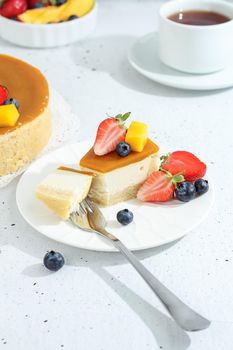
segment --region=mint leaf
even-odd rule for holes
[[[116,115],[115,118],[116,119],[118,120],[121,125],[124,125],[124,123],[130,115],[131,113],[132,112],[128,112],[122,115],[123,114],[120,114]]]
[[[124,114],[121,119],[123,120],[121,121],[123,121],[127,120],[131,113],[132,112],[128,112]]]

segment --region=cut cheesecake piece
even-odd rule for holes
[[[158,170],[160,164],[160,160],[158,154],[159,147],[149,139],[148,140],[142,152],[132,152],[126,157],[121,157],[115,152],[100,156],[95,155],[92,147],[80,161],[80,165],[81,169],[94,172],[96,175],[93,180],[90,192],[89,193],[89,197],[98,204],[102,206],[108,206],[123,201],[135,198],[138,190],[141,185],[146,179],[152,171]]]
[[[51,115],[49,107],[49,93],[48,84],[45,78],[39,70],[24,62],[13,57],[5,55],[0,55],[0,85],[5,86],[8,92],[9,97],[15,98],[20,103],[19,112],[19,118],[14,126],[0,127],[0,177],[16,171],[28,164],[38,155],[48,142],[52,131]]]
[[[69,168],[63,167],[57,168],[57,170],[50,174],[40,183],[36,189],[36,197],[41,200],[44,204],[61,218],[65,220],[69,219],[71,213],[77,210],[81,201],[86,198],[90,189],[92,183],[93,175],[94,174],[85,172],[83,173],[77,170]]]

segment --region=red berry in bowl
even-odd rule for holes
[[[7,18],[12,18],[17,16],[21,14],[27,10],[27,1],[25,0],[5,0],[3,3],[3,4],[0,9],[0,15]]]

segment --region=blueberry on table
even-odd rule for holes
[[[72,15],[68,17],[68,21],[75,20],[73,19],[78,19],[78,16],[76,15]]]
[[[116,151],[119,156],[124,157],[128,156],[131,151],[131,147],[128,143],[124,142],[119,142],[121,143],[118,143],[116,147]]]
[[[57,271],[62,268],[65,262],[64,257],[59,252],[51,251],[47,253],[46,254],[43,261],[46,268],[52,271]]]
[[[133,217],[134,217],[132,212],[127,209],[126,209],[119,211],[117,214],[117,218],[118,222],[122,224],[123,225],[127,225],[133,221]]]
[[[209,188],[209,186],[208,181],[201,178],[195,181],[195,185],[196,191],[198,195],[201,195],[207,192]]]
[[[8,99],[6,99],[4,103],[4,105],[15,104],[16,108],[19,109],[20,105],[18,101],[16,99],[12,98]]]
[[[196,192],[195,185],[191,182],[180,182],[182,183],[178,183],[176,188],[175,191],[175,195],[178,200],[185,202],[187,202],[191,200],[195,197]]]

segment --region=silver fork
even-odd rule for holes
[[[90,232],[94,232],[110,240],[113,244],[126,258],[133,266],[157,296],[166,308],[175,321],[179,324],[180,327],[187,331],[198,331],[209,327],[211,322],[197,313],[185,304],[155,277],[152,274],[120,240],[106,230],[106,221],[98,206],[88,199],[86,199],[80,203],[79,210],[71,214],[70,219],[74,224],[83,230]]]

